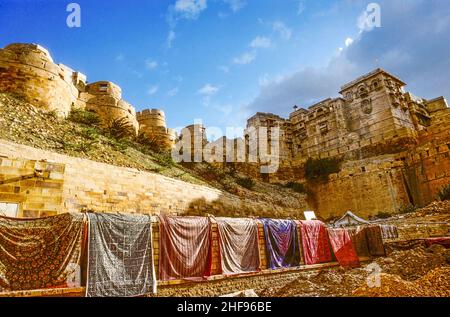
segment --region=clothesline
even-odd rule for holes
[[[361,243],[366,245],[369,255],[384,255],[381,227],[372,225],[360,227],[360,232],[366,239],[359,241],[350,229],[338,229],[328,228],[319,220],[301,221],[289,219],[241,218],[178,216],[161,215],[157,217],[137,214],[87,212],[82,214],[65,214],[39,219],[15,219],[0,217],[0,292],[49,287],[64,287],[68,282],[80,287],[79,271],[86,272],[87,296],[136,296],[156,290],[155,264],[159,266],[159,279],[165,281],[181,279],[202,280],[212,275],[213,249],[212,225],[217,226],[218,251],[219,271],[225,275],[238,275],[261,271],[261,256],[265,254],[269,269],[292,268],[298,267],[304,263],[308,265],[331,262],[336,258],[342,266],[360,266],[356,256],[367,256],[361,253]],[[65,272],[61,279],[46,281],[46,285],[18,284],[15,279],[26,279],[35,272],[26,269],[27,261],[23,254],[25,249],[33,254],[39,252],[41,281],[46,275],[54,275],[52,271]],[[33,250],[29,234],[40,237],[39,250]],[[61,246],[59,253],[52,255],[51,250],[60,242],[73,246],[70,250]],[[72,258],[56,266],[51,262],[54,257]],[[159,237],[153,237],[152,227],[157,222],[159,226]],[[53,234],[59,230],[63,230],[59,237]],[[36,226],[36,222],[44,222],[48,224]],[[72,282],[68,276],[74,276],[76,281]],[[261,237],[258,227],[263,229]],[[59,225],[64,220],[65,226]]]

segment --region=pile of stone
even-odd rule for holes
[[[352,295],[354,296],[371,297],[450,297],[450,268],[448,267],[434,269],[416,281],[405,281],[399,275],[385,274],[381,274],[379,287],[370,287],[367,285],[362,286],[354,291]]]
[[[421,244],[408,250],[393,251],[388,257],[380,257],[358,269],[351,269],[335,268],[316,271],[303,272],[298,278],[288,284],[271,287],[259,292],[260,296],[290,297],[341,296],[449,296],[450,270],[450,250],[440,245],[433,245],[427,248]],[[376,286],[377,277],[381,282],[381,287],[369,287]],[[379,277],[374,274],[379,269]]]
[[[413,249],[402,251],[395,251],[390,254],[389,257],[381,258],[376,259],[375,263],[377,263],[381,268],[383,273],[385,273],[397,275],[406,280],[414,280],[420,278],[428,272],[436,268],[445,266],[449,264],[450,250],[440,245],[433,245],[426,249],[423,245],[419,245]]]

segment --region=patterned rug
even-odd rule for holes
[[[258,223],[253,219],[219,217],[214,219],[217,221],[218,228],[220,248],[222,272],[227,275],[259,271],[260,269],[260,261],[258,237]]]
[[[266,250],[269,263],[269,268],[273,269],[295,267],[300,265],[300,255],[298,233],[297,227],[295,221],[291,220],[267,219],[260,219],[263,223],[264,227]]]
[[[0,292],[62,287],[75,287],[80,286],[80,271],[81,247],[84,225],[83,220],[85,215],[65,213],[60,215],[50,217],[34,219],[20,219],[0,217]]]
[[[153,264],[151,218],[145,215],[132,215],[97,213],[89,213],[88,274],[86,296],[91,297],[123,297],[138,296],[156,292],[156,282]]]
[[[342,267],[346,267],[353,268],[360,267],[360,263],[354,246],[351,239],[348,229],[341,228],[337,229],[327,228],[330,240],[331,245],[336,258],[339,263]]]
[[[373,226],[367,226],[365,231],[366,231],[367,242],[370,255],[375,256],[385,256],[385,254],[384,243],[383,243],[381,227],[379,225],[375,225]]]
[[[316,220],[310,220],[308,221],[301,221],[301,232],[302,236],[301,238],[303,249],[304,256],[306,265],[330,262],[332,261],[332,254],[327,231],[324,223],[320,221]]]
[[[211,275],[212,258],[211,229],[211,223],[208,217],[184,217],[160,216],[160,239],[159,278],[162,280],[185,279],[193,280],[206,278]]]
[[[370,256],[370,255],[367,242],[366,231],[366,227],[362,226],[356,226],[358,227],[348,228],[348,230],[349,234],[355,248],[357,255],[362,257],[366,257]]]

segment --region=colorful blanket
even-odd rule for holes
[[[370,255],[368,247],[366,234],[366,230],[364,226],[359,226],[355,228],[348,228],[348,230],[349,234],[358,256],[368,257]]]
[[[366,234],[368,247],[370,255],[375,256],[383,256],[385,255],[385,251],[382,237],[381,228],[381,227],[377,225],[375,226],[370,226],[366,227]]]
[[[380,226],[381,228],[382,238],[385,239],[394,239],[398,238],[398,230],[396,226],[392,225],[382,225]]]
[[[300,266],[300,254],[298,242],[298,233],[295,221],[291,220],[267,219],[260,219],[263,223],[265,236],[266,252],[268,259],[269,268],[273,269]]]
[[[333,229],[329,228],[328,231],[329,236],[331,245],[336,258],[339,263],[342,267],[349,267],[351,268],[360,267],[360,263],[355,249],[353,245],[351,240],[350,235],[347,229]]]
[[[327,232],[325,225],[323,222],[316,220],[311,220],[307,221],[301,221],[301,232],[302,236],[301,239],[302,243],[305,262],[306,265],[328,262],[332,262],[332,256],[331,249]]]
[[[160,247],[159,270],[159,277],[161,280],[184,279],[200,279],[211,275],[212,257],[211,230],[211,223],[208,217],[182,217],[160,216]]]
[[[151,218],[145,215],[131,215],[98,213],[89,213],[88,273],[86,293],[88,297],[119,297],[137,296],[156,292],[156,282],[152,254],[152,241]]]
[[[236,274],[248,272],[254,272],[260,270],[260,262],[258,234],[258,224],[254,219],[232,218],[224,218],[220,217],[216,219],[218,227],[221,258],[221,265],[223,274]]]
[[[0,217],[0,292],[62,287],[79,287],[80,273],[81,245],[83,234],[83,214],[72,214],[66,213],[57,216],[35,219],[20,219]]]

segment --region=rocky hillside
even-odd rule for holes
[[[280,185],[272,185],[252,179],[229,168],[221,169],[206,163],[200,163],[185,165],[177,164],[171,159],[170,154],[157,151],[151,147],[134,140],[113,136],[107,131],[72,120],[59,118],[53,113],[46,112],[8,94],[0,93],[0,138],[14,142],[71,156],[83,158],[119,166],[133,168],[143,171],[158,173],[170,177],[197,184],[210,186],[240,197],[245,197],[246,202],[256,201],[259,206],[262,201],[270,209],[279,211],[286,209],[299,211],[306,209],[305,194]]]

